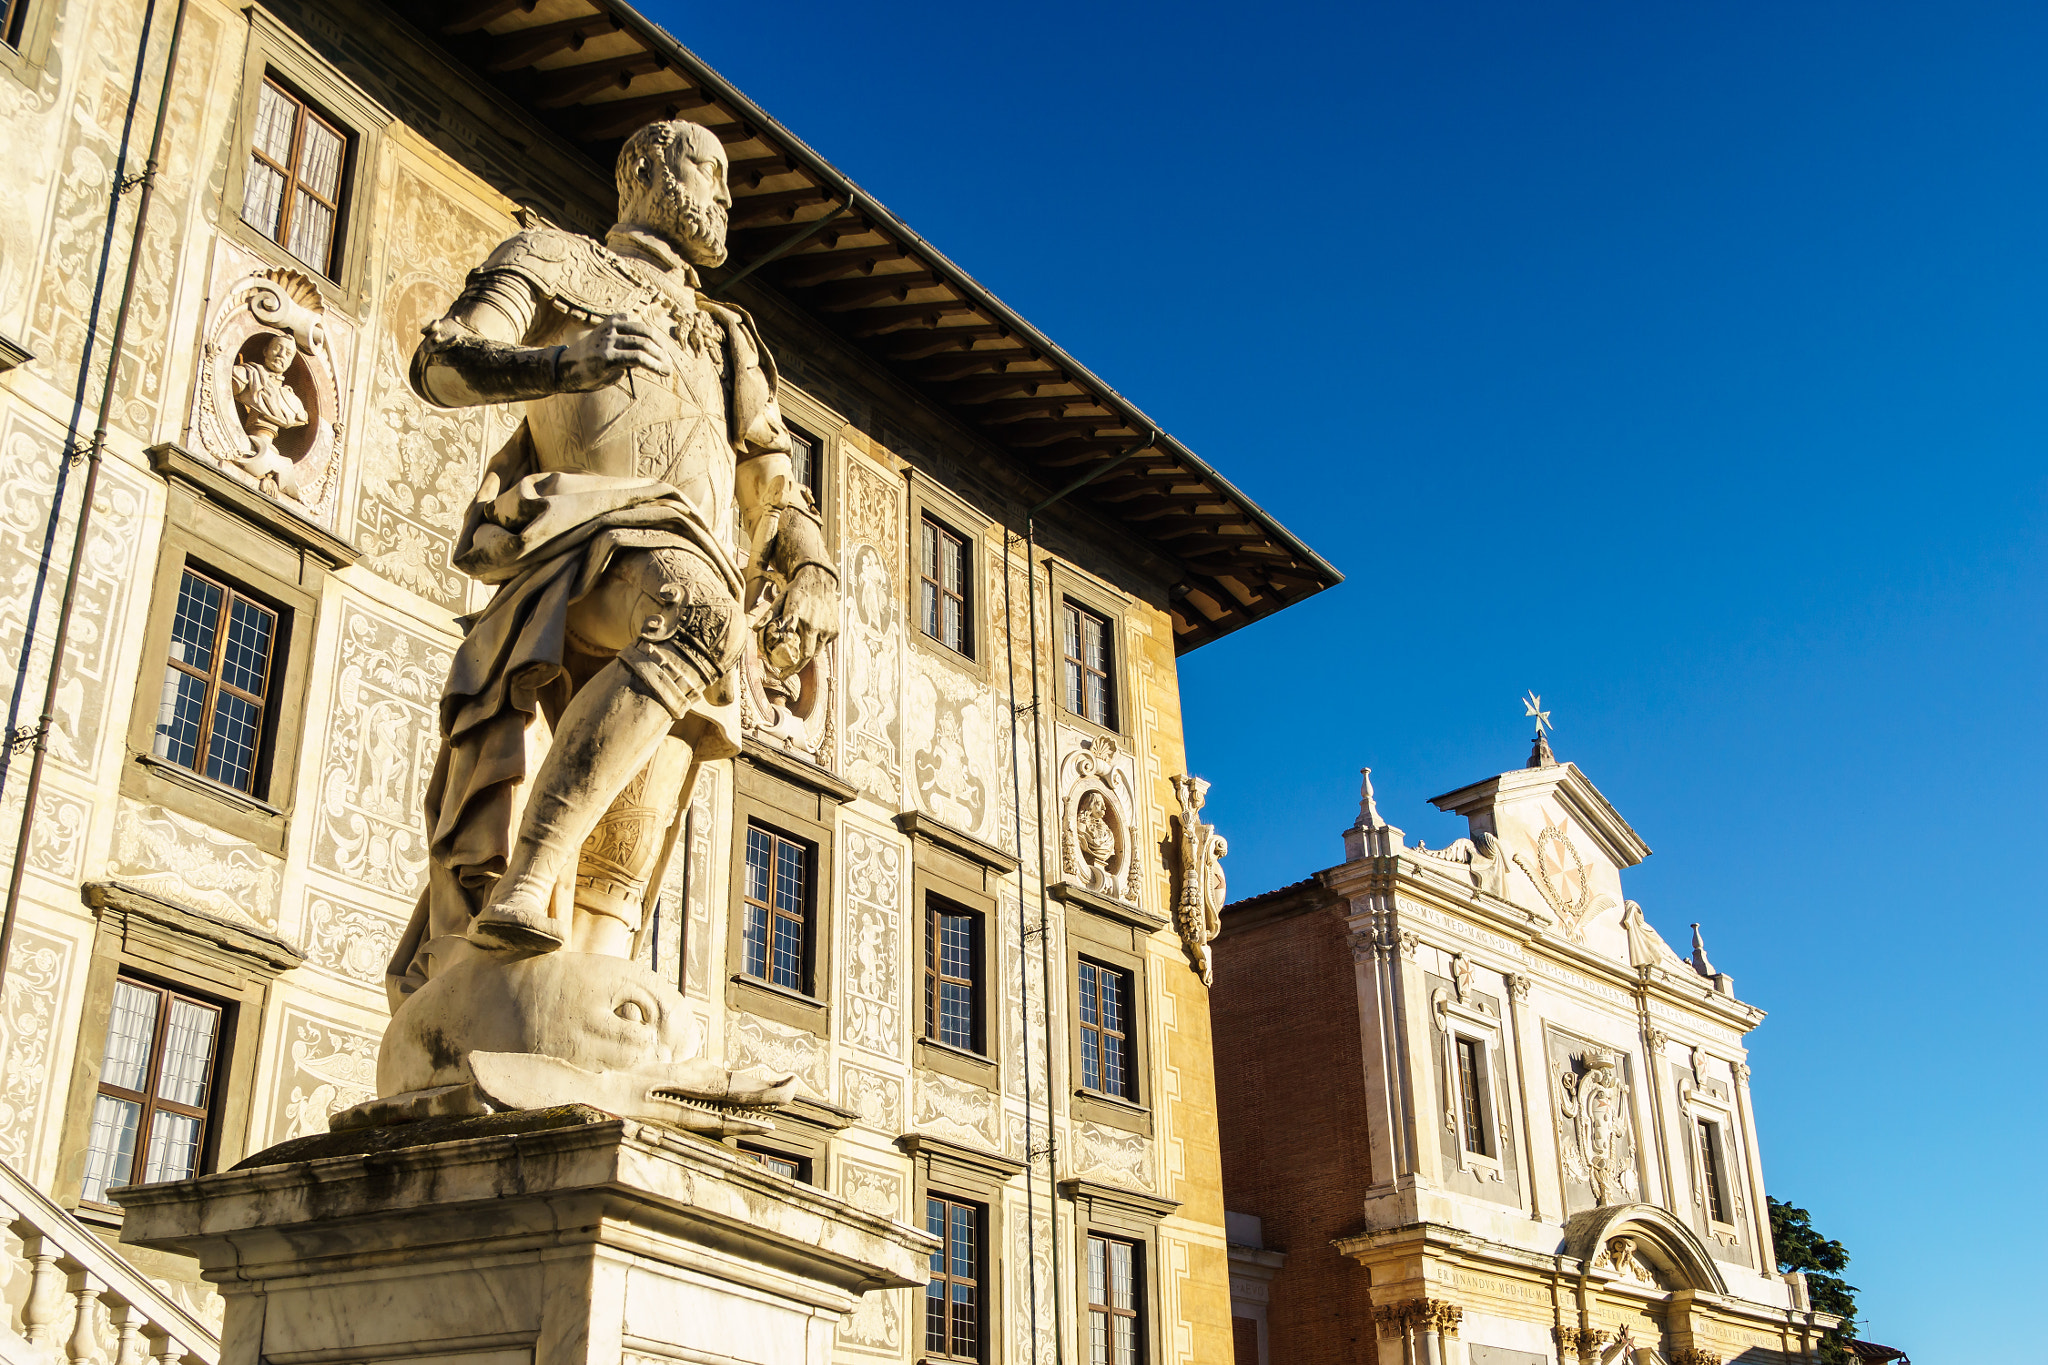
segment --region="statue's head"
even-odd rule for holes
[[[281,376],[288,370],[297,356],[298,350],[295,338],[289,332],[280,332],[272,335],[262,351],[262,365],[272,373]]]
[[[698,266],[717,266],[725,261],[727,218],[732,201],[727,181],[728,159],[721,140],[704,127],[684,120],[646,124],[627,138],[616,165],[620,223],[657,233]]]

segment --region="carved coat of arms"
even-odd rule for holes
[[[1575,1055],[1561,1079],[1563,1093],[1559,1106],[1564,1129],[1562,1147],[1566,1173],[1589,1187],[1599,1207],[1634,1199],[1636,1193],[1635,1142],[1628,1110],[1629,1088],[1616,1055],[1602,1048]]]

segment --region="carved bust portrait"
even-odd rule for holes
[[[270,333],[255,357],[232,367],[233,392],[252,451],[237,463],[264,486],[297,498],[298,490],[295,463],[276,449],[276,436],[282,431],[304,426],[310,418],[305,404],[286,378],[298,355],[298,343],[289,332]]]

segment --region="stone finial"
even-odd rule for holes
[[[1355,822],[1343,835],[1347,861],[1357,861],[1369,856],[1387,856],[1405,847],[1403,831],[1387,823],[1377,809],[1370,768],[1361,768],[1361,786],[1359,810]]]
[[[1711,979],[1719,974],[1708,959],[1698,923],[1692,923],[1692,937],[1691,964],[1696,972],[1703,977]]]
[[[1529,760],[1525,766],[1530,769],[1537,769],[1558,766],[1558,762],[1549,744],[1546,734],[1540,729],[1535,735]]]

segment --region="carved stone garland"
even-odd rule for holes
[[[1227,884],[1220,860],[1227,854],[1227,842],[1200,815],[1210,783],[1198,777],[1183,775],[1171,779],[1182,810],[1176,818],[1179,861],[1179,883],[1175,907],[1175,922],[1187,952],[1205,985],[1213,984],[1213,968],[1210,944],[1220,930],[1220,917],[1227,898]]]
[[[1078,749],[1063,761],[1060,777],[1062,873],[1069,885],[1135,906],[1139,901],[1139,880],[1135,858],[1134,802],[1130,780],[1118,765],[1121,750],[1114,737],[1095,738],[1091,747]]]
[[[1635,1144],[1629,1112],[1629,1088],[1615,1053],[1602,1049],[1593,1049],[1572,1057],[1573,1065],[1562,1074],[1559,1110],[1565,1131],[1564,1164],[1567,1174],[1589,1186],[1596,1206],[1606,1206],[1636,1197]]]
[[[340,388],[324,322],[325,304],[319,290],[308,277],[281,267],[242,276],[225,287],[202,352],[194,428],[198,449],[229,471],[305,517],[330,521],[338,465],[335,458],[342,431]]]

